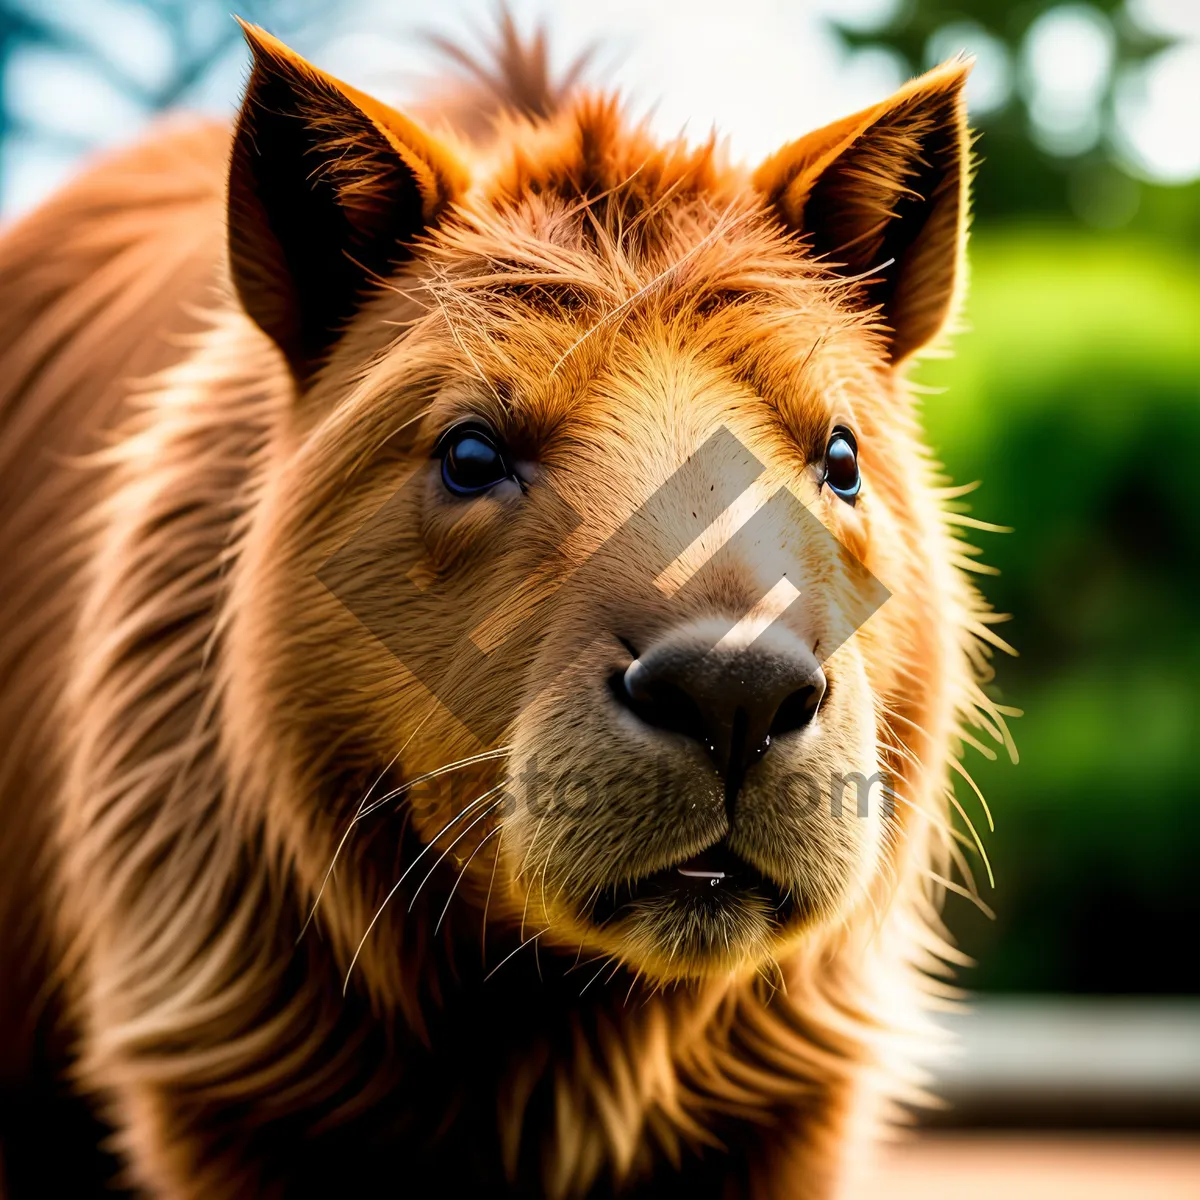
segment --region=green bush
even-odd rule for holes
[[[979,964],[965,982],[983,989],[1103,992],[1190,992],[1200,984],[1194,947],[1200,912],[1194,857],[1200,841],[1200,793],[1189,754],[1200,744],[1200,504],[1200,277],[1190,256],[1173,256],[1165,246],[1062,228],[992,228],[974,238],[967,331],[955,340],[956,357],[922,364],[916,380],[937,389],[924,402],[929,439],[955,481],[983,480],[970,499],[973,516],[1015,527],[1011,535],[975,534],[999,577],[982,579],[985,594],[1014,620],[1002,630],[1021,655],[999,663],[993,694],[1026,712],[1013,726],[1021,764],[991,763],[969,749],[968,766],[991,803],[997,830],[985,838],[997,879],[994,893],[980,870],[983,895],[998,917],[988,923],[965,902],[952,899],[947,917]],[[960,785],[964,807],[979,803]]]

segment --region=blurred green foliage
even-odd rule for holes
[[[1090,4],[1059,0],[899,0],[887,23],[868,30],[837,27],[842,39],[855,49],[884,49],[897,59],[905,76],[913,75],[954,54],[966,52],[977,57],[973,83],[990,92],[987,104],[972,104],[972,124],[979,134],[980,184],[975,193],[975,211],[979,220],[1065,214],[1100,227],[1129,225],[1200,246],[1200,181],[1174,188],[1153,183],[1131,167],[1127,147],[1123,147],[1118,114],[1120,95],[1134,85],[1140,68],[1173,44],[1171,38],[1139,26],[1124,0],[1090,0]],[[1058,72],[1066,79],[1078,74],[1085,93],[1088,70],[1069,60],[1101,56],[1100,73],[1078,115],[1082,129],[1039,135],[1039,112],[1046,119],[1046,99],[1054,100],[1052,80],[1039,79],[1030,59],[1035,36],[1055,17],[1074,19],[1090,46],[1071,46],[1069,36],[1053,57],[1062,59]]]
[[[1105,236],[1061,226],[980,227],[972,249],[973,279],[966,312],[972,331],[958,337],[956,358],[925,362],[916,376],[939,390],[925,399],[927,428],[938,455],[957,479],[984,481],[970,499],[973,515],[1013,525],[1012,534],[974,534],[1000,575],[982,580],[985,594],[1015,619],[1001,630],[1020,651],[1018,659],[999,662],[993,694],[1025,711],[1013,724],[1021,764],[991,763],[969,750],[968,765],[995,812],[997,831],[986,838],[998,886],[984,897],[997,911],[992,923],[955,900],[950,921],[980,963],[969,982],[983,988],[1102,992],[1186,992],[1198,989],[1195,937],[1200,905],[1193,859],[1200,837],[1200,792],[1191,755],[1200,744],[1200,506],[1196,503],[1200,453],[1200,276],[1193,257],[1141,238]],[[978,805],[960,785],[964,805]]]

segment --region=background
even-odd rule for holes
[[[1200,1021],[1189,999],[1200,993],[1200,885],[1194,865],[1200,842],[1200,796],[1191,755],[1200,741],[1200,504],[1200,0],[810,0],[745,0],[723,5],[612,0],[605,4],[512,4],[524,29],[545,18],[559,64],[595,43],[590,77],[620,86],[664,134],[727,132],[734,155],[752,162],[812,127],[881,98],[908,76],[964,49],[978,56],[968,95],[980,138],[967,325],[950,358],[919,369],[930,441],[956,482],[983,481],[969,499],[973,516],[1013,526],[1014,533],[974,535],[998,575],[981,581],[998,608],[1018,616],[1004,631],[1021,655],[1000,663],[992,694],[1026,713],[1012,724],[1021,763],[968,761],[996,819],[994,833],[968,787],[959,796],[990,850],[991,870],[976,862],[980,895],[995,919],[952,897],[947,920],[978,963],[962,980],[984,998],[963,1029],[968,1053],[941,1081],[958,1108],[942,1124],[1194,1129],[1200,1109]],[[0,0],[0,214],[10,217],[35,203],[90,152],[133,138],[158,109],[181,107],[233,114],[248,56],[223,0]],[[495,27],[495,8],[466,0],[434,7],[404,0],[245,0],[233,6],[336,74],[397,103],[417,92],[439,63],[420,33],[438,31],[476,46]],[[1092,1168],[1091,1198],[1120,1176],[1119,1165],[1061,1141],[1048,1160],[1029,1160],[1028,1178],[1062,1197]],[[1178,1195],[1200,1195],[1195,1158],[1176,1161],[1160,1147],[1154,1162],[1190,1179]],[[978,1177],[978,1146],[962,1143],[965,1167]],[[1154,1196],[1147,1173],[1127,1195]],[[937,1170],[921,1159],[925,1195]]]

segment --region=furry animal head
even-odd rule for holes
[[[242,305],[285,358],[295,388],[231,579],[225,678],[227,757],[248,796],[348,970],[355,963],[373,994],[394,999],[406,986],[398,946],[435,936],[444,917],[456,929],[502,926],[570,953],[607,954],[658,981],[744,971],[865,921],[912,879],[943,801],[945,747],[970,686],[966,631],[973,600],[957,570],[903,384],[904,364],[937,339],[954,311],[965,231],[968,155],[961,62],[940,66],[877,106],[793,142],[752,173],[727,163],[716,145],[658,144],[608,96],[587,94],[497,114],[485,142],[431,131],[308,64],[260,29],[246,28],[256,58],[234,144],[229,193],[230,272]]]

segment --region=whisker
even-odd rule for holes
[[[592,977],[585,984],[579,993],[581,997],[611,963],[613,960],[613,955],[606,955],[600,967]]]
[[[360,941],[350,962],[343,985],[343,996],[348,988],[348,982],[361,951],[374,927],[385,909],[408,876],[429,851],[435,847],[437,840],[454,824],[465,816],[491,793],[486,793],[469,804],[446,823],[436,836],[424,846],[394,884],[375,913]]]
[[[462,759],[417,777],[393,789],[370,804],[366,803],[374,784],[368,792],[338,843],[304,925],[297,939],[297,944],[312,921],[320,901],[332,875],[341,852],[358,822],[384,804],[398,797],[419,784],[477,763],[503,757],[511,753],[511,746],[504,746]],[[382,774],[386,774],[434,711],[432,708]]]
[[[629,1000],[634,990],[641,978],[642,972],[640,968],[635,971],[630,986],[622,1003],[623,1007],[627,1006]]]
[[[297,945],[303,937],[313,919],[327,884],[331,876],[339,853],[354,823],[362,813],[374,790],[399,759],[404,747],[401,747],[372,783],[360,802],[355,816],[335,851],[333,858],[311,907],[308,916],[297,937],[296,941]]]
[[[543,864],[540,874],[540,900],[544,914],[548,915],[546,900],[546,877],[549,864],[559,842],[566,832],[564,828],[555,838],[543,859]]]
[[[501,797],[483,809],[454,839],[433,864],[417,886],[410,901],[407,911],[412,912],[421,890],[454,847],[481,821],[487,818],[503,801]],[[501,790],[504,785],[498,785],[478,799],[481,800]]]
[[[961,885],[935,872],[926,870],[922,872],[928,879],[969,900],[979,908],[981,912],[990,919],[995,920],[995,913],[979,896]]]
[[[563,972],[564,977],[572,973],[602,960],[608,961],[611,956],[607,953],[601,953],[581,961],[578,954],[572,966]],[[582,941],[580,947],[580,956],[582,951]]]
[[[379,807],[396,798],[419,784],[468,766],[509,756],[512,750],[512,746],[504,746],[470,756],[426,773],[407,782],[378,798],[360,814],[356,820],[368,815]]]
[[[487,982],[503,966],[521,950],[532,942],[536,942],[547,930],[543,929],[533,935],[529,938],[520,942],[516,948],[507,955],[501,961],[485,978],[484,982]]]
[[[983,863],[988,876],[989,884],[994,890],[995,887],[995,879],[988,855],[976,827],[967,814],[951,787],[944,789],[944,794],[960,817],[965,823]]]
[[[500,854],[500,850],[504,825],[502,821],[497,828],[501,835],[496,845],[496,852],[493,858],[493,866],[491,871],[488,890],[482,912],[481,935],[481,967],[486,968],[486,942],[487,920]]]
[[[537,825],[532,839],[524,857],[521,867],[516,874],[518,879],[523,877],[531,854],[545,821],[546,814],[544,812]],[[532,895],[532,888],[527,888],[518,937],[523,938],[530,899]]]
[[[943,836],[974,850],[974,843],[962,832],[902,794],[893,788],[885,788],[884,793],[887,798],[902,803],[915,814],[936,828]]]
[[[997,754],[992,748],[976,738],[964,729],[960,727],[956,732],[956,736],[960,738],[964,743],[974,748],[986,758],[990,761],[997,761]]]
[[[962,763],[955,757],[951,756],[948,760],[950,767],[958,773],[968,784],[974,792],[980,802],[987,820],[990,832],[995,832],[995,825],[990,808],[980,789]]]
[[[433,930],[435,938],[440,930],[458,886],[474,858],[490,839],[501,832],[503,828],[502,823],[490,831],[482,838],[464,864],[451,888],[445,904]]]

